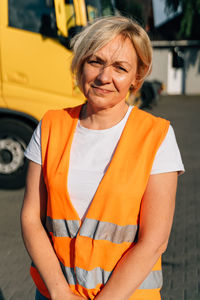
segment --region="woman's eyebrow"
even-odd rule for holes
[[[94,59],[92,58],[96,59],[101,62],[105,62],[105,60],[97,55],[93,54],[87,59]]]
[[[125,65],[130,68],[133,66],[127,61],[115,61],[114,64],[119,65]]]

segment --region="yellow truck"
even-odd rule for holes
[[[73,54],[69,46],[72,36],[90,21],[100,16],[114,14],[115,9],[114,0],[0,0],[0,188],[9,189],[19,188],[24,186],[27,163],[23,153],[38,122],[41,118],[46,110],[50,109],[74,106],[84,101],[83,95],[80,92],[70,71],[70,64]]]

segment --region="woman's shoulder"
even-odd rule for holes
[[[137,126],[141,127],[146,128],[147,131],[151,131],[163,134],[167,133],[168,128],[169,128],[170,123],[171,122],[166,119],[154,115],[146,111],[142,110],[137,107],[134,107],[133,111],[132,109],[132,120],[133,124],[137,124]]]
[[[145,119],[147,118],[153,121],[153,122],[160,121],[169,123],[169,120],[166,119],[162,117],[154,115],[151,113],[141,109],[137,107],[134,107],[136,112],[141,118]]]
[[[44,115],[42,119],[42,124],[45,121],[53,122],[55,123],[58,119],[58,121],[63,119],[69,118],[73,118],[73,119],[78,117],[81,109],[82,105],[79,105],[79,106],[63,108],[63,109],[48,110]]]

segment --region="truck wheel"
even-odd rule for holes
[[[28,163],[24,156],[24,151],[29,142],[33,132],[33,129],[26,124],[19,120],[8,118],[2,118],[0,121],[0,189],[15,189],[23,187],[25,184],[25,180],[27,169]]]

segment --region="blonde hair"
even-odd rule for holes
[[[129,18],[122,16],[111,16],[107,17],[104,17],[97,19],[91,24],[85,27],[82,32],[81,32],[74,37],[71,42],[71,46],[74,52],[74,55],[71,66],[72,73],[76,75],[77,84],[82,90],[82,74],[83,66],[88,57],[89,57],[103,47],[109,42],[117,36],[120,35],[125,38],[129,38],[132,43],[137,55],[138,60],[137,73],[137,82],[136,86],[132,87],[132,91],[138,90],[141,86],[145,78],[149,75],[151,71],[152,61],[152,48],[150,40],[147,34],[143,28],[135,21]]]

